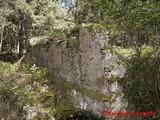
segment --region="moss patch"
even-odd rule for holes
[[[78,88],[74,89],[79,92],[83,95],[85,95],[90,98],[95,99],[93,100],[103,101],[106,96],[97,91],[89,90],[85,88],[76,87]]]
[[[69,39],[67,43],[67,48],[71,48],[72,50],[72,52],[78,53],[79,51],[80,40],[76,37],[73,37],[69,38]]]
[[[56,80],[53,80],[53,83],[56,88],[57,86],[57,90],[62,90],[65,95],[67,90],[69,92],[66,94],[71,93],[72,90],[75,90],[83,95],[87,96],[87,97],[100,101],[102,101],[107,97],[98,91],[95,91],[80,87],[80,86],[74,83],[71,83],[66,81],[62,78],[56,78]],[[69,98],[71,100],[69,101],[73,101],[71,99],[73,98]]]
[[[105,102],[109,102],[111,104],[116,101],[113,97],[112,95],[109,96],[103,99]]]
[[[80,43],[80,40],[78,38],[74,38],[70,40],[72,46],[75,47],[79,47]]]
[[[104,31],[105,27],[100,25],[101,24],[91,23],[89,24],[82,24],[82,27],[87,28],[88,31],[91,32],[101,33],[103,29]]]

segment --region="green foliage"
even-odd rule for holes
[[[47,73],[47,69],[43,68],[43,70],[41,67],[41,69],[35,66],[31,66],[30,70],[29,68],[30,74],[31,74],[33,79],[36,80],[41,80],[46,79],[44,78]]]
[[[133,104],[135,107],[134,109],[132,106],[128,106],[128,109],[133,108],[130,110],[143,111],[154,111],[158,113],[160,111],[159,106],[159,104],[157,104],[158,100],[159,88],[158,90],[159,72],[159,61],[158,52],[151,46],[144,45],[139,48],[139,52],[135,51],[137,50],[133,48],[127,48],[115,46],[112,48],[122,60],[127,68],[127,71],[124,79],[120,81],[119,81],[122,86],[123,84],[124,89],[124,93],[129,101],[129,103]],[[152,119],[157,119],[158,115],[156,118],[149,118]]]
[[[63,79],[55,76],[50,72],[49,72],[44,68],[40,68],[34,65],[34,66],[29,67],[22,65],[18,63],[13,64],[0,62],[1,67],[0,70],[0,108],[1,106],[0,114],[0,118],[9,119],[18,119],[16,120],[22,119],[25,114],[25,119],[29,119],[26,109],[35,110],[36,114],[30,119],[54,119],[52,118],[60,119],[64,118],[71,119],[78,118],[87,119],[89,115],[93,116],[89,113],[74,106],[74,102],[72,96],[72,90],[75,90],[87,96],[97,100],[102,100],[103,95],[99,94],[101,93],[91,91],[84,88],[81,88],[77,85],[70,83],[67,82]]]
[[[52,1],[48,0],[47,1],[39,0],[41,1],[37,0],[33,0],[30,4],[33,10],[34,10],[33,13],[34,24],[33,24],[34,26],[32,27],[39,27],[40,29],[47,30],[47,29],[51,31],[51,32],[55,30],[58,32],[61,31],[61,33],[66,31],[66,32],[75,25],[73,23],[71,20],[73,19],[69,14],[68,15],[64,9],[63,11],[59,4],[58,5],[56,1]]]
[[[146,49],[145,50],[143,46],[142,52],[140,56],[136,54],[130,58],[131,59],[127,61],[127,72],[123,81],[120,81],[124,88],[124,92],[126,95],[130,103],[134,104],[136,112],[137,111],[154,111],[158,113],[160,111],[160,107],[158,103],[157,105],[158,99],[159,90],[157,85],[158,85],[157,81],[159,80],[159,75],[158,71],[159,67],[159,59],[156,57],[152,55],[156,53],[155,52],[152,51],[151,47],[146,47]],[[153,119],[155,119],[159,116],[155,116],[157,117]],[[152,52],[154,53],[152,54],[151,54]]]
[[[146,57],[157,58],[158,57],[157,54],[156,50],[152,49],[154,48],[150,46],[146,46],[144,44],[141,48],[141,57],[146,58]]]
[[[74,27],[75,25],[73,19],[71,15],[67,13],[67,10],[62,9],[62,8],[58,3],[57,1],[47,0],[46,1],[42,0],[33,0],[29,1],[23,0],[14,0],[10,1],[7,1],[5,7],[5,12],[6,12],[4,17],[5,29],[3,33],[1,34],[4,34],[3,48],[5,48],[4,51],[9,51],[10,53],[14,52],[18,52],[16,51],[18,48],[18,44],[20,45],[19,52],[23,52],[23,49],[27,49],[29,41],[28,40],[29,38],[37,36],[37,37],[42,36],[49,36],[63,39],[67,37],[67,33],[68,35]]]
[[[158,1],[153,0],[149,1],[149,0],[144,1],[140,0],[133,1],[119,0],[111,1],[113,0],[108,0],[88,1],[78,0],[78,12],[77,14],[79,15],[78,20],[80,23],[87,22],[92,22],[101,24],[106,27],[109,31],[110,42],[114,45],[122,46],[127,47],[136,47],[144,44],[156,46],[159,38],[159,32],[158,32],[160,29],[158,25],[160,23],[159,18],[159,10],[160,12],[159,6],[160,2]]]
[[[12,65],[8,63],[4,63],[0,62],[1,67],[0,68],[0,77],[1,75],[0,80],[0,108],[1,106],[0,114],[0,118],[9,119],[14,119],[16,117],[18,119],[19,119],[18,115],[21,116],[22,116],[22,114],[17,112],[18,110],[17,108],[19,107],[19,109],[22,108],[18,105],[17,98],[18,100],[18,95],[17,95],[19,92],[18,86],[16,86],[14,79],[16,70],[18,69],[17,65]],[[10,114],[10,116],[7,115]]]
[[[50,91],[45,91],[41,93],[40,91],[42,91],[44,85],[40,82],[45,78],[46,70],[47,69],[40,69],[34,66],[30,68],[23,67],[21,66],[20,68],[18,63],[13,64],[0,62],[1,67],[0,70],[0,104],[1,108],[0,113],[0,118],[9,119],[22,119],[23,117],[24,112],[23,110],[24,106],[29,104],[30,105],[35,106],[35,105],[38,99],[40,102],[43,97],[42,103],[43,101],[43,104],[46,100],[43,99],[47,99],[49,98],[46,97],[50,97],[49,99],[52,100],[53,102],[54,94]],[[34,87],[30,87],[34,84],[35,84]],[[44,105],[48,106],[45,104],[44,104]],[[38,96],[36,95],[39,94]],[[52,94],[51,96],[49,95]]]

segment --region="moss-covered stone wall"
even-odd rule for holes
[[[36,64],[40,66],[47,67],[51,70],[54,70],[54,75],[56,76],[63,77],[67,81],[72,84],[76,84],[76,89],[72,88],[75,94],[75,96],[79,95],[79,98],[73,97],[76,102],[77,100],[77,105],[85,104],[87,106],[82,109],[89,110],[96,114],[96,109],[98,108],[100,109],[107,108],[114,111],[125,110],[127,103],[125,99],[124,101],[122,89],[118,84],[117,81],[121,79],[124,75],[126,70],[116,55],[108,50],[107,49],[109,39],[108,36],[108,31],[103,26],[96,24],[91,24],[82,24],[79,29],[79,38],[73,37],[68,40],[64,40],[54,39],[50,40],[45,39],[35,46],[31,47],[30,51],[27,56],[28,57],[33,60],[32,64]]]

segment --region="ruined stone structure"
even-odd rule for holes
[[[121,79],[125,75],[126,70],[122,63],[118,58],[109,48],[110,45],[108,43],[109,40],[108,35],[108,31],[104,27],[97,24],[82,24],[79,29],[79,38],[72,38],[69,40],[62,40],[54,39],[52,40],[44,39],[32,48],[27,56],[31,59],[30,63],[35,63],[41,66],[47,67],[52,70],[54,70],[55,75],[62,77],[67,81],[78,85],[83,88],[89,89],[93,92],[98,92],[106,96],[101,100],[97,100],[81,93],[79,91],[73,90],[73,97],[75,101],[75,105],[79,107],[90,111],[95,114],[99,114],[97,110],[101,110],[106,109],[114,111],[124,111],[127,105],[126,101],[123,97],[122,88],[118,85],[117,81]],[[32,38],[31,43],[36,42]]]

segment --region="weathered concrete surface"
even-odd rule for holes
[[[86,104],[87,107],[83,108],[96,113],[97,108],[101,110],[105,108],[115,111],[125,110],[127,103],[123,98],[122,88],[118,85],[117,81],[121,79],[124,75],[126,70],[116,55],[110,51],[108,43],[109,39],[108,38],[108,32],[105,28],[101,26],[96,24],[92,24],[86,25],[87,24],[82,24],[79,30],[79,38],[67,41],[57,40],[47,40],[45,39],[37,45],[32,48],[27,56],[31,59],[32,57],[32,62],[38,65],[42,66],[47,67],[52,70],[54,70],[55,75],[60,76],[66,79],[67,81],[75,83],[82,87],[92,90],[94,92],[98,91],[105,95],[104,101],[99,101],[89,100],[88,96],[79,95],[79,97],[74,96],[75,100],[79,102],[79,104]],[[84,99],[87,97],[86,102]],[[76,96],[78,94],[78,90],[77,92]]]

